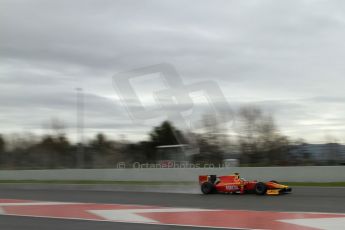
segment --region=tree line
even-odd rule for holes
[[[246,166],[298,165],[312,165],[316,163],[311,160],[310,152],[302,147],[307,144],[302,140],[293,141],[281,134],[272,116],[255,107],[243,107],[236,114],[236,124],[230,127],[233,135],[228,135],[229,131],[218,118],[210,114],[203,117],[203,127],[200,132],[182,131],[178,129],[169,121],[165,121],[149,132],[147,141],[133,142],[109,139],[105,134],[100,133],[82,145],[77,143],[72,143],[64,132],[62,124],[56,121],[52,126],[53,132],[38,139],[27,137],[14,137],[12,142],[0,135],[0,169],[18,169],[71,168],[114,168],[118,162],[124,162],[130,165],[134,162],[147,163],[155,163],[161,160],[167,160],[167,155],[174,160],[180,153],[191,152],[185,160],[202,165],[207,164],[221,164],[225,158],[238,158],[241,165]],[[336,153],[337,143],[330,143],[331,154]],[[327,163],[336,165],[336,160]],[[159,147],[172,146],[168,148]]]

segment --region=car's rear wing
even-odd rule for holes
[[[204,182],[208,182],[215,183],[215,182],[217,178],[217,176],[215,175],[200,175],[199,178],[199,183],[200,185],[204,183]]]
[[[200,185],[203,184],[203,183],[208,181],[209,179],[208,180],[209,176],[207,175],[200,175],[199,178],[199,183]]]

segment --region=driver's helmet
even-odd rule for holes
[[[234,174],[236,178],[236,179],[240,179],[240,174],[238,173],[234,173]]]

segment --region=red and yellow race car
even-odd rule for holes
[[[248,193],[254,193],[260,195],[277,195],[290,192],[293,190],[289,186],[283,185],[275,181],[263,182],[259,182],[255,180],[253,181],[248,181],[239,177],[241,176],[237,173],[231,175],[225,176],[221,176],[217,177],[216,175],[203,175],[199,176],[199,183],[201,187],[202,194],[223,193],[241,194]]]

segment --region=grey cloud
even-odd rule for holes
[[[114,117],[120,117],[119,125],[114,124],[114,129],[124,124],[132,129],[131,121],[125,111],[116,100],[108,100],[118,94],[112,87],[111,78],[115,73],[138,67],[167,62],[174,65],[187,84],[211,78],[218,83],[233,106],[249,103],[254,103],[274,112],[283,128],[295,127],[297,136],[300,120],[327,119],[327,109],[337,119],[341,120],[345,108],[339,104],[344,97],[343,82],[345,72],[343,67],[345,27],[344,1],[217,1],[213,2],[205,1],[112,1],[108,0],[94,1],[53,1],[31,0],[27,1],[9,0],[1,2],[0,17],[0,74],[0,108],[2,121],[11,121],[6,127],[14,126],[19,127],[26,125],[37,127],[40,120],[51,114],[60,114],[68,120],[73,120],[74,106],[74,88],[83,87],[87,93],[89,121],[90,129],[106,127]],[[336,110],[330,104],[339,103]],[[23,121],[23,114],[31,117]],[[146,86],[150,87],[151,82],[145,82]],[[126,103],[130,104],[130,98],[126,98]]]

